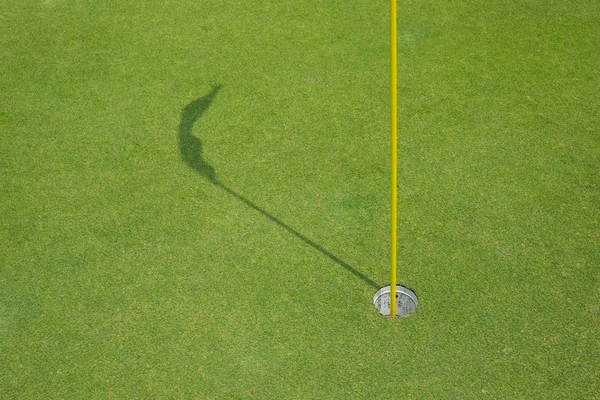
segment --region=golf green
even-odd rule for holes
[[[376,289],[389,283],[389,118],[388,3],[368,1],[166,1],[160,2],[55,0],[7,1],[0,12],[0,328],[0,399],[595,399],[600,398],[600,212],[600,2],[593,0],[400,1],[398,5],[399,129],[398,283],[416,291],[420,307],[406,318],[386,319],[371,305]]]

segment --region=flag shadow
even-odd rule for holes
[[[374,288],[379,289],[380,285],[320,245],[296,230],[270,213],[219,181],[214,168],[204,160],[202,143],[193,133],[193,128],[195,124],[208,109],[221,88],[221,85],[216,85],[208,94],[193,101],[184,107],[181,113],[178,135],[178,141],[181,158],[190,168],[213,184],[271,221],[339,265],[355,276]]]

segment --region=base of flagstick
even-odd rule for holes
[[[396,287],[396,316],[404,316],[409,314],[417,308],[418,302],[416,294],[411,290],[398,284]],[[390,316],[390,308],[391,303],[390,298],[390,284],[378,290],[373,299],[373,304],[380,313],[385,316]]]

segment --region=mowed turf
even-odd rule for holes
[[[596,0],[399,1],[399,282],[419,294],[419,309],[409,317],[387,320],[370,305],[377,287],[388,283],[388,190],[388,4],[370,1],[192,1],[164,2],[44,0],[4,3],[0,15],[0,288],[0,395],[1,399],[109,398],[238,399],[600,399],[599,165],[600,5]]]

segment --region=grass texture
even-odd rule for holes
[[[0,398],[5,399],[342,399],[600,399],[599,165],[600,127],[600,3],[594,0],[399,1],[399,282],[417,292],[420,306],[410,317],[387,320],[370,305],[377,287],[388,283],[388,3],[368,1],[115,1],[45,0],[4,3],[0,15],[0,215]]]

